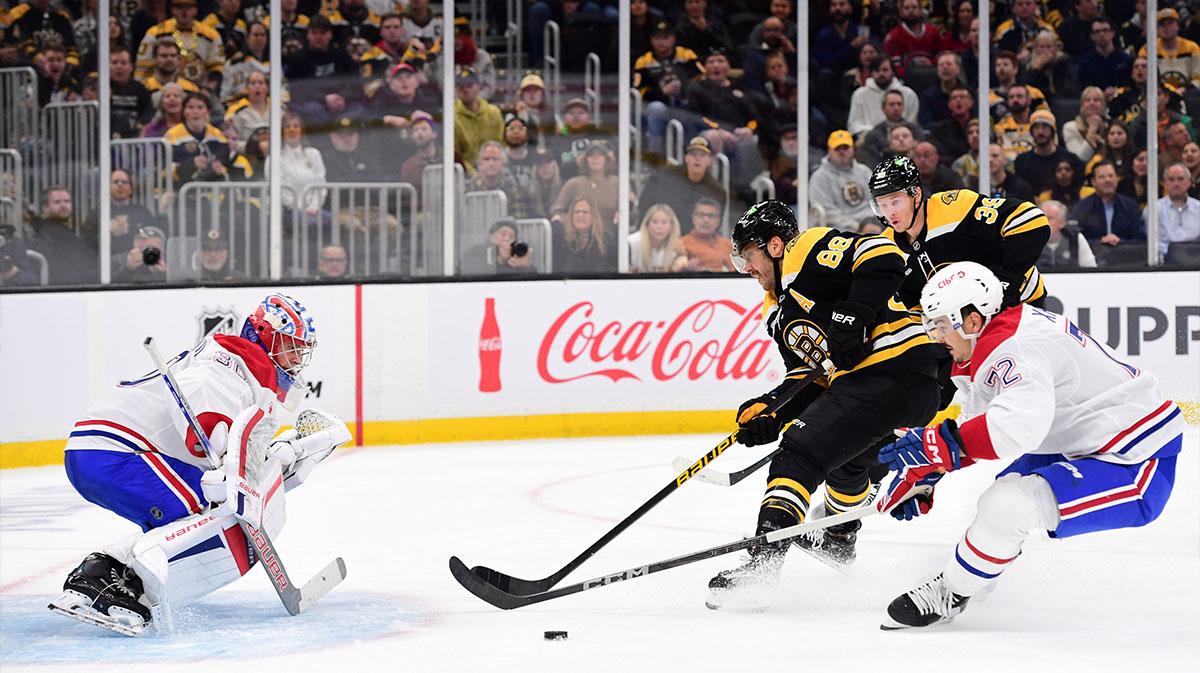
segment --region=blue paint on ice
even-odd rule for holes
[[[257,593],[219,593],[174,611],[174,631],[165,634],[150,629],[140,637],[127,637],[51,612],[46,606],[51,596],[9,595],[2,597],[3,624],[0,628],[0,665],[35,664],[184,662],[202,659],[240,659],[285,655],[340,646],[356,641],[399,634],[419,628],[431,618],[423,607],[396,596],[335,590],[299,616],[290,617],[273,595]]]

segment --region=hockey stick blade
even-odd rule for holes
[[[487,582],[467,568],[458,557],[450,557],[449,566],[452,575],[467,590],[482,600],[500,609],[510,610],[614,584],[735,552],[757,545],[791,539],[812,531],[864,518],[879,513],[875,507],[865,507],[749,538],[744,539],[657,562],[590,579],[582,582],[535,594],[519,595],[504,591],[497,586]],[[933,491],[929,486],[914,489],[900,502]]]
[[[346,565],[342,558],[338,557],[331,562],[306,583],[300,590],[300,599],[297,606],[297,614],[308,608],[344,579],[347,574]]]
[[[510,594],[517,595],[528,595],[542,593],[555,586],[615,538],[685,483],[701,474],[708,464],[735,443],[737,435],[736,430],[703,456],[680,469],[677,477],[570,562],[553,574],[539,580],[527,580],[509,575],[484,566],[476,566],[469,571],[482,581]],[[828,367],[823,371],[815,369],[805,374],[764,409],[764,413],[773,413],[789,402],[804,388],[822,375],[828,373]]]
[[[719,486],[728,487],[738,483],[763,466],[780,452],[776,450],[743,469],[730,473],[721,472],[714,469],[708,469],[692,477],[701,482]],[[681,466],[686,466],[688,462],[685,457],[679,456],[673,462],[673,468],[677,470],[682,469]]]

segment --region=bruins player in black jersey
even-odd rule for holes
[[[818,227],[800,233],[790,206],[772,199],[752,207],[736,224],[732,234],[734,266],[755,278],[765,292],[763,320],[794,380],[830,359],[835,369],[804,389],[776,415],[762,414],[768,404],[794,382],[787,380],[776,389],[744,403],[738,411],[738,441],[751,446],[775,442],[785,422],[795,420],[780,439],[780,453],[771,461],[766,492],[758,514],[757,535],[797,524],[810,517],[812,494],[825,482],[825,499],[814,506],[811,517],[844,511],[866,503],[873,478],[876,482],[887,473],[876,461],[879,449],[892,441],[894,428],[922,425],[936,413],[939,400],[936,359],[945,350],[927,339],[919,319],[893,298],[904,279],[905,259],[894,242],[881,236],[867,236]],[[755,603],[775,586],[790,540],[751,548],[751,559],[737,568],[721,572],[710,581],[710,609],[734,603]],[[840,562],[852,561],[858,521],[823,530],[819,537],[797,538],[798,546],[836,553]]]
[[[1005,308],[1026,302],[1041,308],[1046,295],[1044,284],[1035,264],[1050,236],[1048,219],[1034,204],[1009,198],[993,198],[965,189],[923,194],[919,169],[911,159],[901,156],[884,160],[875,169],[869,183],[873,210],[885,226],[884,236],[891,238],[908,257],[906,277],[899,293],[900,300],[911,308],[917,308],[925,281],[942,267],[957,261],[974,261],[990,269],[1003,283]]]

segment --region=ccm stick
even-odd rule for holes
[[[474,595],[500,609],[510,610],[610,585],[731,553],[757,545],[791,539],[809,532],[864,518],[879,513],[875,507],[867,506],[862,508],[785,528],[768,533],[661,561],[644,565],[605,575],[567,586],[535,594],[520,595],[505,591],[495,585],[485,581],[466,567],[460,559],[453,557],[449,560],[450,571],[458,582]],[[931,492],[932,487],[913,488],[905,500]]]
[[[558,571],[544,578],[536,580],[526,580],[503,573],[484,566],[476,566],[470,569],[479,581],[489,584],[506,593],[516,595],[528,595],[539,594],[552,588],[662,501],[669,495],[698,474],[713,460],[735,443],[737,435],[736,430],[705,455],[681,469],[677,477],[661,489],[642,505]],[[773,413],[789,402],[805,387],[825,373],[819,370],[811,370],[764,409],[764,413]],[[765,464],[769,457],[760,463]]]
[[[340,557],[331,562],[319,572],[302,587],[298,588],[291,581],[273,542],[269,538],[264,530],[257,529],[242,520],[238,519],[245,536],[255,547],[260,557],[261,565],[271,579],[272,585],[289,614],[295,616],[310,606],[346,577],[346,565]],[[212,469],[220,468],[221,462],[216,456],[205,432],[201,427],[156,345],[153,337],[147,337],[143,344],[153,361],[192,431],[201,442]]]
[[[781,450],[777,449],[744,468],[730,473],[721,472],[714,469],[707,470],[693,476],[698,481],[714,485],[728,487],[738,483],[773,459]],[[677,471],[687,469],[690,464],[689,460],[683,456],[679,456],[672,463],[673,469]],[[825,374],[832,374],[833,368],[831,361],[825,360],[822,364]],[[789,422],[781,430],[781,435],[793,422]]]

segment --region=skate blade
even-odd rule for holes
[[[900,623],[889,616],[886,617],[884,622],[880,624],[880,629],[886,631],[927,628],[933,626],[943,625],[952,622],[957,614],[923,626],[917,626],[904,624]]]
[[[830,556],[813,549],[802,547],[797,544],[792,545],[809,556],[819,561],[842,574],[847,574],[849,571],[853,562],[842,562]]]
[[[135,637],[141,635],[146,625],[135,626],[95,610],[86,604],[77,602],[69,595],[65,595],[47,605],[50,610],[76,620],[128,636]]]
[[[742,612],[766,612],[771,606],[771,597],[776,587],[755,587],[729,591],[711,592],[705,603],[706,608],[713,610],[726,610]]]

